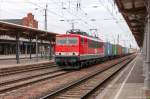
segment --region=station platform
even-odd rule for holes
[[[16,57],[16,55],[14,54],[10,54],[12,55],[0,55],[0,60],[9,60],[7,59],[11,60],[9,59],[15,59]],[[27,59],[31,56],[28,54],[23,54],[19,55],[20,59]],[[32,54],[32,58],[35,58],[36,56],[36,54]],[[37,55],[40,56],[40,55],[41,54]]]
[[[143,68],[143,64],[142,55],[139,53],[135,59],[131,62],[116,76],[110,83],[99,95],[97,95],[96,99],[150,99],[150,96],[146,95],[146,91],[147,92],[144,88],[144,83]]]
[[[46,58],[41,58],[39,57],[37,61],[37,58],[34,57],[34,55],[32,55],[32,59],[29,59],[29,55],[25,56],[26,55],[20,55],[20,64],[17,64],[16,62],[15,55],[6,55],[8,56],[4,55],[6,56],[0,55],[0,69],[5,68],[14,67],[18,66],[22,66],[36,64],[44,63],[49,62],[54,62],[54,60],[52,59],[50,60]]]

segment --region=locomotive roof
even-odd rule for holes
[[[102,39],[95,38],[91,37],[78,34],[62,34],[58,35],[55,36],[76,36],[80,37],[85,38],[96,41],[103,42]]]

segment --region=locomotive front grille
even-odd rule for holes
[[[71,63],[76,62],[80,59],[79,58],[78,56],[55,56],[55,61],[58,63]]]

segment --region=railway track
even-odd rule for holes
[[[0,95],[5,95],[8,91],[9,93],[12,92],[14,90],[19,91],[18,89],[24,90],[29,84],[29,86],[31,85],[35,86],[39,84],[37,83],[42,83],[43,81],[46,82],[44,81],[51,83],[51,81],[53,81],[52,83],[57,82],[55,83],[59,82],[61,81],[59,80],[63,80],[62,82],[63,83],[64,82],[64,76],[69,75],[70,75],[70,77],[75,75],[71,75],[77,73],[79,74],[80,72],[81,71],[73,71],[75,72],[69,71],[63,71],[58,68],[53,67],[53,70],[52,67],[53,66],[48,66],[50,67],[51,67],[51,68],[47,69],[47,68],[39,70],[35,70],[38,72],[37,73],[36,75],[30,75],[33,73],[31,73],[27,76],[29,77],[25,76],[25,73],[27,72],[19,73],[19,75],[22,74],[23,74],[23,76],[19,76],[22,78],[18,78],[14,79],[14,78],[7,80],[0,81]],[[122,59],[126,59],[128,56],[125,58],[126,57],[118,59],[117,59],[113,62],[114,61],[106,63],[107,65],[101,66],[105,69],[101,69],[101,72],[107,68],[107,70],[109,66],[110,67],[108,64],[113,63],[111,64],[116,64],[117,62],[121,62]],[[84,74],[84,72],[83,73],[83,75],[81,75],[82,73],[80,74],[81,76],[82,77],[78,77],[76,78],[80,78],[80,80],[85,79],[85,77],[88,77],[90,73],[92,76],[94,72],[95,74],[95,71],[91,74],[91,69],[85,68],[86,69],[82,69],[81,72],[83,71],[88,72],[88,76]],[[59,84],[55,84],[56,86],[52,87],[54,88],[49,88],[50,91],[51,89],[51,94],[53,94],[54,97],[56,95],[52,93],[54,93],[57,91],[59,92],[60,91],[56,90],[58,88],[59,90],[63,88],[59,85],[60,84],[62,83],[57,83]],[[62,86],[68,88],[65,86],[67,86],[74,83],[75,85],[75,82],[77,83],[79,81],[78,79],[75,81],[75,79],[69,80],[68,78],[68,80],[70,84],[66,83],[67,84],[62,84],[62,85]],[[48,93],[45,94],[47,95],[43,94],[40,96],[37,97],[46,96],[47,96]],[[97,65],[95,66],[94,66],[89,67],[94,69]],[[40,73],[37,71],[42,71],[41,73]],[[7,79],[7,77],[9,75],[5,75]],[[15,74],[12,75],[18,75],[17,73]],[[28,71],[31,72],[35,72],[33,71]],[[97,71],[99,69],[95,69]],[[55,87],[57,86],[59,87]],[[70,83],[71,82],[73,83]]]
[[[61,76],[59,75],[63,75],[69,72],[65,71],[63,71],[59,69],[57,69],[49,72],[42,73],[37,75],[31,75],[27,77],[24,77],[12,80],[8,80],[1,82],[0,83],[0,94],[5,93],[11,91],[15,89],[15,90],[19,88],[26,87],[28,85],[29,85],[42,81],[56,77]]]
[[[48,79],[56,77],[67,73],[66,71],[63,71],[59,68],[53,63],[49,64],[50,63],[44,63],[40,64],[26,66],[18,67],[13,67],[9,69],[10,68],[5,68],[1,70],[0,71],[0,78],[1,76],[0,85],[0,94],[8,92],[18,88],[24,87],[28,85],[34,84],[34,83],[42,81]]]
[[[112,66],[109,68],[101,70],[97,70],[95,73],[95,71],[89,75],[86,76],[76,81],[72,82],[69,84],[64,85],[63,87],[59,88],[56,90],[55,90],[49,94],[46,95],[42,97],[39,98],[42,99],[73,99],[71,98],[76,99],[86,99],[87,96],[99,86],[112,76],[117,72],[123,67],[129,63],[135,56],[133,56],[129,58],[124,59],[126,60],[121,61],[117,64],[113,66]]]
[[[1,77],[14,74],[26,72],[38,70],[49,68],[54,67],[56,67],[56,64],[52,63],[42,63],[40,64],[35,64],[26,66],[22,66],[18,67],[20,66],[15,67],[7,68],[0,69],[0,77]]]

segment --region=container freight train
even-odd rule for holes
[[[120,57],[120,56],[128,54],[128,49],[119,45],[115,45],[107,42],[103,42],[103,41],[97,38],[91,37],[86,34],[87,33],[81,32],[70,31],[69,34],[65,34],[56,36],[55,54],[55,61],[58,66],[64,69],[77,69],[98,63],[99,62],[105,61],[107,59],[111,59],[116,57]]]

